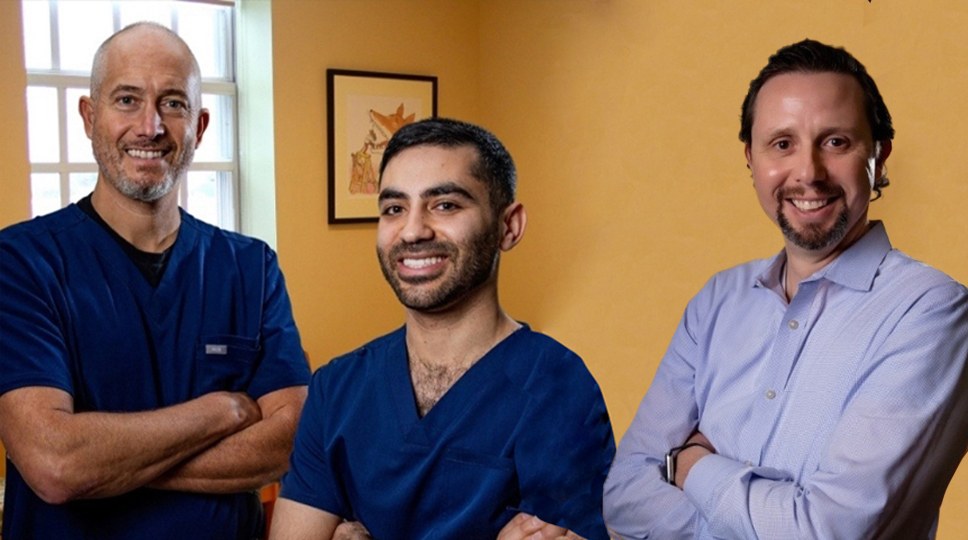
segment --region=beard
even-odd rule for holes
[[[795,245],[803,249],[814,251],[823,250],[840,242],[847,235],[849,222],[849,213],[845,204],[833,225],[826,229],[821,225],[811,224],[800,230],[796,229],[783,213],[784,200],[789,194],[778,194],[777,223],[785,237]]]
[[[141,184],[130,179],[122,173],[114,179],[109,179],[116,189],[125,196],[131,199],[143,202],[153,202],[160,199],[172,191],[175,185],[175,177],[171,174],[166,174],[161,183]]]
[[[157,201],[170,193],[176,186],[177,182],[187,171],[193,159],[194,153],[194,134],[188,134],[180,147],[174,147],[173,151],[182,150],[175,157],[176,161],[169,164],[169,169],[159,181],[154,179],[160,172],[147,167],[137,169],[136,174],[143,175],[145,179],[137,179],[129,176],[124,167],[125,152],[121,145],[112,144],[105,140],[95,139],[92,145],[96,160],[99,166],[101,176],[105,179],[119,192],[130,199],[148,203]]]
[[[415,311],[432,312],[443,310],[455,304],[462,298],[488,281],[495,275],[499,258],[499,231],[494,227],[489,227],[463,245],[438,241],[412,244],[397,243],[388,253],[377,247],[377,253],[383,274],[401,303],[406,307]],[[426,253],[444,254],[451,266],[451,272],[437,287],[427,290],[412,289],[407,286],[417,286],[440,278],[437,276],[402,280],[395,270],[398,260],[404,256],[419,256]]]

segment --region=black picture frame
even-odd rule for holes
[[[437,115],[437,76],[364,71],[331,68],[327,70],[328,224],[376,222],[378,218],[377,188],[378,182],[378,169],[383,147],[396,130],[408,123]]]

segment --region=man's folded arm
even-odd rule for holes
[[[763,467],[752,467],[721,455],[706,456],[694,464],[683,489],[716,536],[759,538],[825,538],[908,537],[930,528],[947,485],[968,447],[968,298],[939,287],[920,300],[875,353],[877,360],[840,419],[824,450],[817,469],[803,486],[794,482],[790,473]]]
[[[605,484],[604,507],[605,522],[612,536],[629,539],[650,538],[683,538],[692,536],[698,513],[696,508],[680,489],[664,480],[665,455],[670,448],[680,445],[694,432],[698,423],[698,406],[695,399],[694,380],[695,376],[694,361],[697,352],[696,341],[688,330],[687,318],[694,317],[694,306],[690,306],[682,320],[631,425],[622,439]]]
[[[271,392],[258,399],[257,403],[261,412],[261,420],[225,438],[186,461],[172,468],[149,485],[154,488],[209,493],[230,493],[256,489],[280,478],[287,468],[300,413],[307,394],[306,386],[294,386]]]
[[[180,404],[151,411],[123,413],[85,412],[75,413],[71,395],[60,389],[49,387],[24,387],[7,392],[0,397],[0,434],[10,460],[38,496],[48,503],[57,504],[76,499],[101,498],[122,494],[147,484],[177,464],[204,450],[221,439],[257,422],[261,417],[258,405],[250,398],[242,393],[214,392]]]

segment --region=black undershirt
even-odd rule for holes
[[[128,242],[111,228],[97,213],[91,202],[91,194],[77,202],[78,207],[96,222],[100,224],[118,243],[143,275],[152,287],[157,287],[164,273],[174,244],[161,253],[153,253],[140,250]]]

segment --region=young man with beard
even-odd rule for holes
[[[402,127],[390,140],[381,163],[377,252],[383,273],[405,309],[405,326],[329,363],[314,376],[271,529],[274,540],[329,539],[344,519],[339,535],[349,529],[381,539],[408,538],[515,539],[534,534],[544,538],[606,537],[601,511],[602,484],[615,449],[611,428],[600,390],[580,358],[554,340],[509,317],[498,303],[497,277],[500,253],[514,247],[522,238],[526,223],[525,207],[514,200],[515,168],[510,156],[495,136],[478,127],[453,120],[429,119]]]
[[[168,29],[148,22],[128,26],[103,43],[93,62],[90,97],[81,98],[80,111],[100,170],[93,193],[74,206],[0,231],[0,434],[8,456],[3,538],[194,539],[261,538],[264,526],[257,488],[281,476],[285,468],[310,374],[291,313],[291,307],[274,252],[263,242],[205,225],[177,207],[177,193],[210,118],[201,105],[201,80],[197,62],[185,43]]]
[[[606,484],[605,517],[611,531],[628,538],[933,538],[944,492],[968,445],[968,292],[964,286],[892,248],[883,223],[868,220],[868,202],[886,186],[885,163],[891,153],[894,130],[883,98],[863,66],[845,50],[807,40],[780,49],[752,82],[742,109],[741,138],[760,204],[784,234],[784,249],[773,258],[748,263],[715,275],[690,303],[634,420],[622,442]]]

